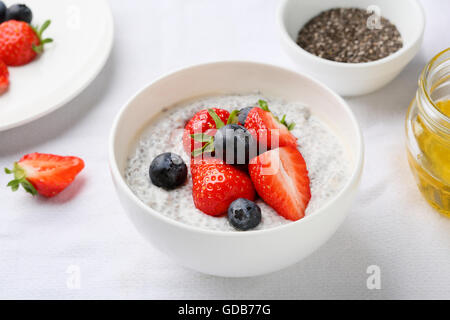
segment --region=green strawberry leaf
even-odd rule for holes
[[[289,131],[293,130],[294,126],[295,128],[295,123],[293,122],[289,124],[290,123],[287,123],[286,119],[286,115],[283,115],[282,119],[281,119],[280,123],[287,127]]]
[[[195,141],[200,142],[210,142],[213,138],[213,136],[208,135],[204,133],[201,133],[197,134],[191,134],[191,136]]]
[[[196,150],[192,151],[191,155],[194,157],[196,157],[202,154],[203,152],[203,148],[198,148],[200,149],[194,149]]]
[[[26,179],[26,173],[24,169],[20,167],[21,166],[17,163],[18,162],[14,163],[14,167],[12,170],[7,168],[4,170],[6,174],[14,174],[14,179],[10,181],[7,185],[7,187],[10,187],[13,192],[17,191],[21,185],[26,191],[34,196],[38,193],[34,186]]]
[[[43,25],[39,28],[39,26],[31,27],[34,31],[38,37],[39,39],[40,44],[37,46],[33,44],[32,49],[38,54],[42,54],[44,50],[44,46],[45,44],[53,42],[53,39],[49,38],[43,39],[42,37],[45,30],[50,26],[51,22],[51,20],[46,20]]]
[[[14,180],[10,181],[7,185],[9,187],[11,187],[18,186],[20,182],[19,180]]]
[[[238,119],[239,111],[240,110],[233,110],[230,115],[227,122],[227,126],[229,124],[236,124],[240,121]]]
[[[20,183],[21,185],[26,191],[34,196],[37,195],[37,191],[34,187],[29,181],[25,180]]]
[[[268,105],[268,103],[264,100],[259,100],[258,103],[261,109],[263,109],[265,111],[270,111]]]
[[[50,26],[51,22],[51,20],[46,20],[39,30],[38,35],[40,37],[42,37],[43,32]]]
[[[208,109],[208,112],[209,114],[213,119],[216,125],[216,128],[219,129],[225,126],[225,124],[223,122],[213,109]]]
[[[18,190],[20,183],[18,180],[13,180],[9,182],[7,186],[10,187],[11,187],[12,191],[14,192]]]
[[[53,42],[53,39],[49,38],[45,39],[42,41],[42,44],[51,43]]]
[[[196,157],[203,154],[204,153],[210,153],[214,151],[214,144],[212,139],[211,141],[207,143],[201,148],[196,149],[191,153],[193,157]]]
[[[204,149],[203,152],[206,153],[210,153],[214,152],[215,148],[214,150],[214,143],[212,142],[207,144],[206,144]]]
[[[286,115],[283,115],[282,119],[280,120],[277,116],[273,115],[274,118],[279,122],[285,126],[286,126],[289,131],[293,130],[295,126],[295,123],[293,122],[289,124],[286,120]],[[259,100],[258,103],[261,109],[262,109],[265,111],[271,112],[270,111],[267,101],[261,100]]]

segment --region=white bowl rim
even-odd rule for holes
[[[109,140],[109,164],[111,173],[115,179],[116,187],[121,189],[126,195],[131,200],[139,207],[163,222],[168,223],[175,227],[187,230],[187,231],[216,236],[232,237],[236,236],[241,237],[249,237],[278,232],[281,230],[294,227],[300,223],[307,223],[327,211],[340,197],[357,184],[362,174],[364,159],[364,143],[361,129],[349,105],[345,102],[343,98],[323,84],[309,76],[299,72],[292,71],[286,68],[271,64],[266,63],[242,60],[225,60],[191,65],[175,69],[164,74],[147,84],[130,99],[125,104],[121,109],[114,120],[111,130]],[[261,230],[256,230],[243,232],[235,231],[230,231],[210,230],[186,224],[165,216],[153,209],[138,198],[127,184],[117,165],[115,154],[114,144],[118,126],[129,105],[146,90],[155,84],[180,72],[188,71],[197,68],[230,63],[233,64],[250,64],[256,67],[267,67],[275,69],[304,77],[332,95],[343,107],[345,111],[350,118],[355,129],[358,143],[355,147],[357,151],[358,156],[355,162],[355,167],[345,185],[339,193],[316,211],[299,220],[275,227]],[[137,132],[142,128],[138,128]]]
[[[282,0],[277,10],[277,24],[283,40],[299,54],[306,55],[316,61],[330,65],[330,66],[346,68],[359,68],[376,66],[387,63],[401,57],[403,54],[420,41],[424,34],[426,21],[425,12],[423,7],[419,0],[409,0],[410,2],[415,4],[419,10],[421,19],[419,20],[421,33],[420,31],[416,38],[405,46],[405,45],[398,51],[384,58],[369,62],[357,63],[338,62],[319,57],[307,51],[298,45],[289,35],[285,27],[283,16],[287,5],[291,0]]]

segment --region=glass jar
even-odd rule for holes
[[[407,113],[406,126],[408,157],[410,165],[414,174],[420,190],[428,202],[443,215],[450,217],[450,47],[432,59],[422,72],[419,81],[419,87],[415,98],[412,102]]]

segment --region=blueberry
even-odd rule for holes
[[[152,162],[149,170],[150,178],[153,184],[159,187],[163,188],[167,190],[171,190],[181,185],[186,181],[187,177],[187,167],[184,161],[179,155],[171,153],[164,153],[157,156]]]
[[[248,130],[242,126],[235,124],[230,124],[223,127],[216,132],[214,139],[214,148],[216,157],[224,160],[228,164],[240,165],[241,164],[248,164],[250,160],[257,155],[257,145],[254,138]]]
[[[255,107],[248,107],[241,109],[239,113],[238,119],[240,124],[245,125],[246,119],[248,115],[248,113]]]
[[[32,12],[26,5],[22,4],[14,4],[7,9],[6,18],[6,20],[15,20],[22,21],[27,23],[31,23],[33,15]]]
[[[238,230],[245,231],[252,229],[256,227],[260,224],[261,220],[261,209],[257,204],[252,201],[243,198],[239,198],[230,204],[228,211],[228,219],[230,223],[234,228]]]
[[[4,22],[6,18],[7,8],[3,1],[0,1],[0,23]]]

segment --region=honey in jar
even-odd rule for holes
[[[450,217],[450,48],[435,56],[425,68],[420,77],[417,94],[410,107],[407,116],[406,130],[407,136],[408,158],[420,190],[428,202],[437,210],[445,216]]]

